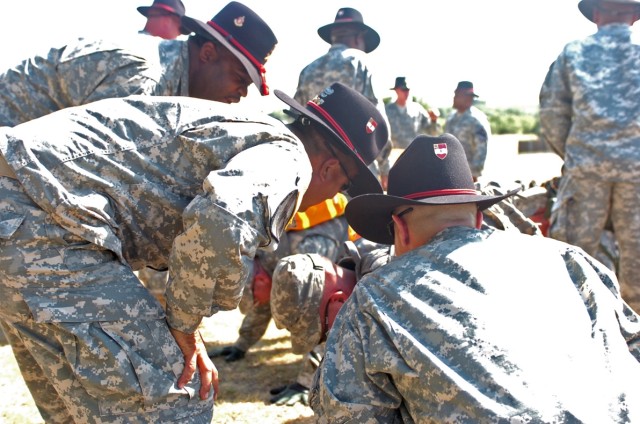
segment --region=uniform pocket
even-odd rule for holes
[[[183,407],[198,400],[195,387],[199,387],[200,382],[197,373],[192,382],[184,389],[178,389],[176,383],[183,366],[183,357],[164,320],[138,320],[132,321],[73,323],[59,323],[64,354],[73,372],[74,376],[87,392],[97,400],[101,415],[106,416],[147,413],[151,411],[188,409]]]

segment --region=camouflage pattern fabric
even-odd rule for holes
[[[385,105],[385,109],[390,125],[393,148],[405,149],[418,135],[425,134],[435,136],[440,134],[441,130],[440,126],[437,122],[432,121],[426,109],[419,103],[408,99],[405,106],[401,107],[395,102],[390,102]]]
[[[171,384],[181,370],[182,355],[167,362],[166,356],[177,348],[166,324],[185,333],[194,333],[204,316],[236,307],[252,266],[257,249],[274,249],[309,182],[312,169],[301,142],[279,121],[262,114],[237,116],[238,111],[230,105],[185,97],[167,99],[150,96],[132,96],[125,99],[107,99],[81,107],[68,108],[18,126],[0,129],[0,150],[20,181],[0,177],[0,318],[13,328],[56,388],[66,405],[90,405],[103,398],[112,405],[100,411],[108,415],[124,409],[136,414],[168,406],[166,414],[179,417],[183,410],[194,411],[186,393],[172,393]],[[170,269],[166,312],[132,273],[146,266]],[[73,343],[56,346],[63,337],[82,341],[103,353],[102,360],[87,352],[86,368],[74,369],[76,358],[49,354],[64,347],[71,356]],[[148,387],[132,380],[132,368],[148,363]],[[141,363],[125,365],[123,351],[142,349]],[[87,388],[114,379],[107,392]],[[43,402],[33,393],[39,408]],[[210,411],[212,401],[203,408]]]
[[[124,97],[134,94],[188,96],[188,49],[186,41],[166,41],[156,37],[136,34],[121,40],[96,40],[80,38],[60,47],[55,47],[42,54],[34,56],[5,71],[0,76],[0,126],[13,126],[67,107],[76,106],[107,98]]]
[[[385,119],[390,133],[389,143],[380,153],[377,160],[368,167],[378,176],[387,177],[390,168],[389,157],[392,147],[391,138],[391,128],[379,90],[374,83],[372,71],[367,64],[367,54],[361,50],[350,48],[343,44],[333,44],[328,52],[304,67],[300,73],[294,99],[303,105],[312,99],[327,86],[335,82],[340,82],[364,95],[375,105]]]
[[[1,315],[4,320],[3,327],[19,361],[22,374],[43,417],[49,422],[125,423],[133,422],[151,423],[181,420],[191,423],[209,423],[212,417],[213,392],[206,401],[199,401],[197,394],[200,385],[198,373],[182,391],[175,384],[184,366],[182,354],[167,326],[163,309],[140,283],[128,266],[117,260],[113,252],[88,243],[55,223],[49,214],[37,206],[25,193],[18,181],[0,177],[2,223],[10,222],[9,218],[20,221],[18,226],[5,227],[0,244]],[[123,310],[120,303],[130,307]]]
[[[274,253],[259,252],[258,255],[265,269],[269,274],[273,274],[274,269],[281,259],[295,254],[316,253],[336,261],[341,244],[347,239],[347,227],[346,218],[341,216],[304,230],[298,231],[288,231],[282,237],[284,241]],[[272,318],[271,307],[254,306],[251,290],[245,290],[242,302],[243,307],[241,311],[245,314],[239,332],[239,337],[233,345],[241,350],[246,351],[263,337]],[[293,311],[297,310],[298,305],[288,305],[283,306]]]
[[[322,325],[319,312],[325,280],[324,261],[321,255],[313,254],[296,254],[282,259],[274,271],[271,299],[273,319],[278,328],[285,328],[291,332],[292,351],[299,354],[307,353],[320,343],[322,336]]]
[[[577,248],[546,237],[534,237],[511,231],[451,227],[437,234],[428,244],[393,259],[386,265],[362,278],[340,312],[327,340],[324,360],[315,376],[314,386],[310,392],[310,404],[320,422],[477,422],[480,416],[485,423],[512,422],[634,422],[640,419],[640,317],[627,307],[621,299],[615,277],[609,270]],[[519,269],[517,278],[508,269]]]
[[[459,113],[454,109],[445,122],[444,132],[452,134],[460,141],[463,146],[473,177],[480,177],[484,169],[487,153],[488,141],[491,136],[491,130],[489,122],[485,114],[473,105],[468,110],[463,113]]]
[[[540,112],[541,136],[564,160],[563,177],[552,216],[551,236],[578,245],[590,253],[594,252],[594,245],[599,239],[609,216],[620,249],[619,279],[624,297],[636,310],[640,310],[640,288],[634,275],[637,271],[640,254],[640,244],[632,240],[640,227],[637,186],[640,181],[640,44],[638,37],[627,24],[608,24],[600,27],[595,34],[567,44],[550,67],[540,91]],[[566,216],[571,220],[570,226],[563,225]],[[586,186],[588,191],[579,193]]]
[[[603,253],[617,247],[618,259],[618,276],[623,297],[634,310],[640,311],[640,286],[637,282],[637,271],[640,267],[640,256],[636,256],[634,252],[640,252],[640,240],[637,236],[640,232],[640,216],[637,212],[627,214],[621,212],[640,211],[640,186],[633,182],[622,182],[614,183],[606,181],[575,177],[571,174],[563,177],[560,181],[557,200],[552,209],[550,231],[550,237],[582,247],[587,253],[600,258],[602,262],[607,262],[607,257],[602,257]],[[612,243],[610,233],[604,229],[610,217],[614,228],[621,228],[625,229],[614,233],[616,243]],[[617,210],[610,211],[605,207],[610,204],[617,205]],[[605,250],[606,245],[610,248]]]

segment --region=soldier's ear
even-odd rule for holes
[[[219,53],[218,48],[215,43],[207,41],[202,44],[199,51],[199,57],[201,61],[206,63],[214,61],[217,57]]]

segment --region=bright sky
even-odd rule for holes
[[[383,97],[389,97],[396,76],[406,76],[413,96],[421,98],[433,107],[450,107],[454,88],[459,80],[472,80],[482,100],[492,107],[537,107],[539,88],[548,68],[566,42],[594,33],[597,27],[582,16],[577,7],[577,0],[440,0],[347,1],[325,0],[311,2],[303,0],[243,0],[242,2],[260,14],[274,30],[279,42],[267,66],[267,80],[272,89],[278,88],[293,96],[300,70],[308,63],[328,50],[329,46],[316,34],[319,27],[333,22],[338,8],[347,6],[357,8],[363,15],[365,23],[375,29],[381,36],[380,46],[369,55],[375,83]],[[34,53],[79,36],[106,36],[119,33],[135,33],[144,26],[145,18],[137,12],[136,7],[150,5],[152,0],[111,0],[104,2],[89,0],[23,0],[7,2],[0,17],[0,37],[3,41],[0,68],[8,68]],[[207,21],[227,3],[196,0],[183,0],[188,16]],[[262,99],[252,87],[246,105],[258,105],[268,113],[285,105],[272,96]]]

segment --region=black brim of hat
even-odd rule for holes
[[[594,6],[594,2],[587,0],[583,0],[579,2],[578,7],[580,11],[589,21],[594,22],[593,16]]]
[[[317,31],[319,36],[327,43],[332,44],[331,37],[331,30],[335,27],[339,25],[350,24],[355,24],[359,25],[362,29],[366,29],[365,38],[365,53],[370,53],[378,47],[380,43],[380,37],[378,33],[373,29],[365,24],[358,22],[346,22],[342,23],[333,23],[320,27]]]
[[[412,200],[396,196],[380,194],[367,194],[351,199],[346,206],[345,215],[349,224],[357,234],[373,242],[389,245],[394,243],[393,236],[387,231],[393,210],[400,206],[406,205],[427,206],[476,203],[479,209],[483,210],[516,193],[521,189],[519,188],[502,195],[495,196],[481,195],[461,195],[433,197],[419,200]]]
[[[235,57],[239,59],[247,71],[251,79],[260,92],[262,93],[262,79],[255,65],[241,52],[234,46],[221,34],[204,22],[198,20],[187,16],[182,16],[182,29],[189,33],[193,32],[206,38],[212,38],[219,42],[229,50]]]
[[[332,136],[333,145],[354,159],[354,163],[358,166],[358,175],[351,180],[351,187],[348,191],[348,194],[353,197],[371,193],[383,193],[382,188],[378,180],[365,163],[352,151],[348,148],[342,138],[335,132],[333,128],[323,121],[323,120],[308,109],[280,90],[276,89],[274,93],[279,99],[288,105],[297,112],[307,117],[327,130]]]

